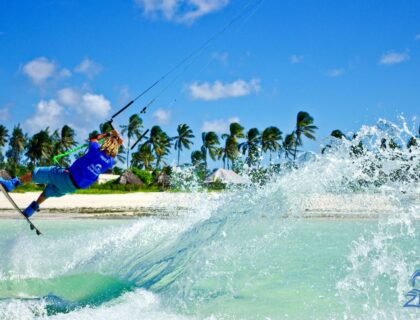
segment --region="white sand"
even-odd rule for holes
[[[42,211],[36,216],[43,218],[56,218],[62,216],[68,218],[98,217],[123,216],[127,217],[154,214],[159,213],[166,215],[172,212],[183,210],[196,206],[199,202],[212,199],[217,198],[217,194],[205,193],[198,194],[186,193],[171,193],[161,192],[145,193],[141,192],[139,193],[117,194],[91,195],[84,195],[74,194],[68,195],[58,198],[48,198],[42,205]],[[39,196],[39,193],[33,192],[26,193],[11,193],[11,196],[20,208],[24,208]],[[4,196],[0,195],[0,218],[12,218],[16,217],[20,218],[13,209],[12,206]]]
[[[188,201],[197,196],[189,193],[141,192],[137,193],[117,194],[89,195],[70,194],[59,198],[49,198],[41,207],[50,209],[55,208],[101,208],[140,207],[158,207],[163,205],[167,206],[168,203],[174,203],[174,201],[178,204],[188,204]],[[39,196],[40,193],[34,192],[29,192],[25,193],[12,193],[10,194],[18,205],[24,207]],[[0,210],[11,206],[9,203],[2,195],[0,198]]]

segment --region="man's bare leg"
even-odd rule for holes
[[[32,171],[27,173],[26,174],[19,177],[19,180],[23,183],[21,184],[25,184],[31,182],[32,180],[33,175]]]
[[[41,204],[48,198],[46,197],[44,192],[42,192],[40,196],[38,198],[36,202],[37,202],[39,206]]]

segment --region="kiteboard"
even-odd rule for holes
[[[29,224],[30,225],[30,229],[35,231],[37,235],[41,235],[42,234],[39,229],[35,226],[29,218],[25,216],[21,209],[19,208],[15,202],[1,184],[0,185],[0,189],[1,191],[12,205],[26,220]]]

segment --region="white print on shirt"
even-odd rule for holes
[[[102,170],[102,165],[100,164],[95,164],[97,165],[92,164],[88,166],[88,170],[94,174],[97,175],[101,174]]]
[[[111,160],[111,159],[106,157],[101,154],[100,156],[101,160],[105,162],[105,163],[109,163]]]

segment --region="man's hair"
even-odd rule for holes
[[[111,132],[109,138],[108,136],[101,146],[101,150],[107,154],[113,157],[116,157],[119,152],[119,147],[123,144],[123,140],[122,139],[117,132]]]

